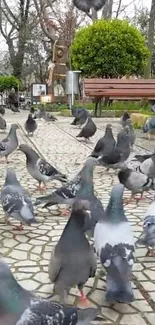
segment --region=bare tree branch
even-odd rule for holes
[[[7,11],[12,18],[14,22],[16,22],[18,25],[18,19],[17,18],[13,13],[7,3],[6,0],[3,0],[3,2]]]
[[[119,0],[119,1],[116,13],[116,19],[117,19],[119,15],[122,2],[122,0]]]

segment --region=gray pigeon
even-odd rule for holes
[[[2,105],[0,105],[0,113],[1,115],[5,115],[5,107]]]
[[[95,319],[99,312],[96,308],[89,308],[82,310],[75,307],[71,307],[58,304],[60,303],[51,302],[35,295],[21,287],[16,280],[7,264],[0,258],[0,323],[2,325],[48,325],[52,324],[71,325],[90,325],[90,321]]]
[[[101,9],[105,5],[106,1],[107,0],[73,0],[73,2],[74,6],[75,6],[80,10],[84,12],[89,13],[90,9],[94,8],[97,11]]]
[[[151,136],[154,135],[155,135],[155,117],[152,117],[148,119],[147,120],[143,126],[142,130],[144,133],[148,133],[148,139],[151,140]]]
[[[135,155],[133,159],[131,159],[135,161],[136,160],[140,162],[142,162],[149,158],[151,158],[153,154],[146,154],[142,155]]]
[[[123,130],[118,133],[117,139],[117,143],[115,148],[114,148],[112,152],[111,152],[107,155],[100,155],[102,156],[98,158],[98,162],[102,165],[109,168],[114,168],[114,169],[118,168],[122,168],[125,166],[125,162],[128,158],[130,154],[131,149],[130,146],[130,142],[129,133],[130,131],[128,126],[126,126]]]
[[[11,217],[19,221],[20,221],[20,225],[15,227],[14,229],[19,231],[23,229],[23,224],[30,225],[33,223],[36,223],[34,211],[31,199],[30,197],[22,187],[16,177],[16,176],[15,172],[13,168],[8,168],[7,171],[5,182],[2,188],[1,193],[1,199],[2,207],[4,211],[5,215],[5,222],[8,223],[8,218]]]
[[[57,189],[49,195],[40,197],[37,198],[35,204],[36,206],[42,204],[44,204],[43,208],[47,208],[54,205],[60,204],[66,204],[72,206],[73,203],[77,194],[80,189],[81,185],[81,176],[84,172],[85,169],[87,169],[87,164],[89,167],[90,162],[89,158],[87,159],[83,167],[77,175],[70,181],[66,183],[67,184]],[[70,214],[70,211],[66,210],[61,214],[66,215]]]
[[[46,189],[46,183],[51,180],[56,179],[62,182],[66,182],[67,180],[66,176],[60,172],[45,160],[38,155],[32,148],[25,144],[21,144],[19,147],[19,150],[23,152],[26,156],[26,166],[29,173],[32,177],[38,181],[39,185],[39,190]],[[41,183],[45,184],[43,188],[41,188]]]
[[[124,112],[124,113],[120,120],[120,125],[121,123],[122,127],[125,127],[126,126],[129,119],[130,119],[130,115],[126,112]]]
[[[134,197],[135,199],[135,194],[140,193],[142,193],[141,194],[140,198],[136,198],[137,201],[141,200],[143,197],[143,192],[146,191],[147,191],[152,188],[153,190],[154,188],[154,181],[148,177],[148,176],[137,171],[126,167],[125,168],[120,171],[119,170],[118,176],[120,183],[124,185],[127,189],[131,191],[131,197],[128,201],[128,204]],[[127,201],[126,202],[127,204]]]
[[[16,134],[16,130],[19,129],[18,125],[16,124],[12,124],[10,129],[9,133],[5,139],[0,142],[0,157],[5,157],[6,163],[8,163],[8,159],[7,159],[10,154],[17,149],[18,145],[18,139]]]
[[[88,117],[89,115],[90,117],[90,115],[86,109],[84,108],[73,108],[72,111],[73,116],[75,117],[72,123],[70,124],[73,125],[79,125],[79,126],[83,125],[86,121]]]
[[[92,218],[86,218],[85,226],[84,230],[87,231],[90,237],[94,235],[93,234],[94,228],[101,215],[104,216],[104,210],[101,202],[96,196],[94,193],[93,174],[94,168],[98,163],[96,158],[90,157],[87,159],[87,163],[81,174],[81,184],[80,189],[77,194],[76,197],[77,199],[89,201],[90,205],[91,214]]]
[[[73,286],[77,285],[81,295],[80,299],[80,303],[84,305],[89,304],[83,292],[83,287],[89,278],[95,276],[96,268],[96,257],[89,243],[84,234],[84,230],[85,218],[87,217],[91,218],[90,210],[88,211],[90,204],[86,201],[79,200],[74,202],[72,209],[71,215],[63,232],[53,252],[52,251],[49,267],[49,277],[52,283],[54,283],[54,295],[59,295],[61,304],[65,302],[65,296]]]
[[[94,149],[92,153],[91,152],[91,156],[97,158],[102,155],[107,155],[112,152],[115,147],[116,142],[113,135],[112,131],[112,127],[111,124],[107,124],[104,136],[98,140],[97,144],[96,144]]]
[[[6,130],[7,125],[5,120],[0,114],[0,129],[2,130]]]
[[[44,106],[43,105],[35,112],[34,116],[34,120],[35,119],[39,118],[38,119],[44,118],[46,114]]]
[[[134,142],[135,144],[136,136],[135,129],[134,129],[131,119],[128,119],[126,122],[126,126],[128,126],[130,131],[129,133],[129,137],[131,148],[133,148]]]
[[[128,303],[134,300],[131,284],[130,281],[131,278],[132,266],[134,262],[134,240],[129,223],[125,214],[123,206],[123,197],[124,187],[122,184],[118,184],[113,187],[111,194],[110,200],[105,213],[105,219],[101,218],[101,220],[96,224],[94,232],[94,243],[95,249],[100,259],[101,263],[107,271],[106,280],[106,300],[111,303],[119,302]]]
[[[155,201],[153,201],[147,211],[145,215],[144,221],[143,224],[143,232],[137,242],[137,244],[141,245],[145,245],[148,249],[152,256],[155,256],[155,250],[154,252],[155,242]]]
[[[43,115],[43,119],[47,122],[52,122],[50,121],[54,122],[58,120],[55,116],[45,111],[45,115]]]
[[[140,165],[141,166],[139,166],[135,169],[143,174],[147,175],[148,177],[154,179],[155,177],[155,152],[151,157],[143,161]]]
[[[89,116],[87,119],[85,124],[78,135],[75,137],[81,137],[85,138],[86,141],[90,139],[89,138],[93,136],[95,133],[97,129],[97,128],[91,117]]]
[[[28,137],[31,133],[32,137],[34,133],[37,128],[37,124],[35,120],[34,118],[33,120],[32,114],[29,114],[25,124],[24,127],[25,125],[25,130],[26,130]]]

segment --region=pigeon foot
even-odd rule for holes
[[[64,216],[70,216],[70,210],[68,209],[61,209],[60,212],[61,210],[61,215]]]
[[[22,224],[16,226],[12,229],[15,230],[22,231],[24,229]]]
[[[10,221],[9,221],[7,216],[6,218],[5,216],[4,221],[6,225],[10,225]]]
[[[41,184],[40,184],[36,187],[36,191],[46,191],[47,189],[46,185],[41,186]]]
[[[89,307],[91,303],[90,302],[85,296],[81,296],[78,300],[77,298],[77,305],[80,307],[84,308],[85,306],[85,308]]]
[[[149,256],[155,257],[155,250],[151,248],[148,249]]]

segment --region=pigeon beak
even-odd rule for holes
[[[91,220],[92,215],[91,217],[91,211],[90,210],[86,210],[86,212],[90,220]]]

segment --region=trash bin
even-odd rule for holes
[[[66,94],[68,95],[69,99],[69,104],[70,110],[74,104],[75,95],[79,95],[80,93],[79,80],[80,72],[82,71],[68,71],[66,75]]]

